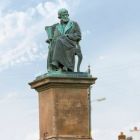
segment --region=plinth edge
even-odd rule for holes
[[[84,72],[60,72],[62,73],[58,72],[49,72],[51,73],[46,73],[37,77],[35,77],[37,78],[28,84],[32,87],[30,88],[36,89],[40,87],[45,86],[49,87],[49,86],[53,85],[57,86],[62,84],[65,85],[71,84],[78,85],[79,85],[79,86],[84,84],[86,87],[86,85],[88,86],[94,84],[97,79],[96,77],[91,77],[93,76],[88,73]]]

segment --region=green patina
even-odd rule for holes
[[[68,30],[73,26],[73,22],[71,21],[70,21],[66,24],[58,24],[56,27],[60,32],[62,35],[66,34],[67,30]]]
[[[52,71],[50,72],[39,76],[35,79],[37,80],[48,77],[64,77],[68,78],[66,77],[75,78],[90,78],[93,76],[86,72],[75,72],[77,73],[73,72],[64,72],[56,71]]]
[[[79,72],[80,70],[80,66],[82,59],[82,55],[81,50],[79,44],[80,39],[81,41],[81,32],[79,27],[77,23],[73,21],[70,20],[69,17],[68,11],[65,9],[63,8],[58,11],[58,18],[60,19],[60,23],[54,24],[51,26],[46,26],[45,29],[48,35],[48,38],[46,42],[49,43],[49,51],[47,61],[47,66],[48,72],[53,71],[67,71],[74,72],[75,60],[75,55],[79,56],[78,57],[77,71]]]

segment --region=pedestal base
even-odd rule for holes
[[[61,74],[52,74],[39,77],[34,81],[30,83],[31,87],[37,90],[39,94],[39,106],[40,136],[40,140],[91,140],[90,129],[90,110],[89,89],[90,85],[95,83],[96,78],[92,78],[90,74],[84,73],[69,73],[67,74],[63,73]]]
[[[92,138],[86,138],[88,137],[84,138],[86,137],[81,137],[67,136],[51,136],[53,137],[48,137],[44,139],[47,140],[92,140]]]

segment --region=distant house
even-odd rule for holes
[[[140,129],[139,129],[136,127],[135,126],[132,130],[131,129],[127,135],[125,135],[122,131],[118,136],[118,140],[140,140]]]
[[[127,138],[132,137],[132,140],[140,140],[140,130],[136,127],[135,126],[133,130],[130,130],[129,135],[131,135]],[[129,139],[128,138],[128,140],[129,140]],[[131,139],[130,138],[130,140],[131,140]]]

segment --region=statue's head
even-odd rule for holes
[[[69,21],[69,17],[68,10],[64,8],[63,8],[59,10],[58,11],[58,18],[63,22],[68,22]]]

